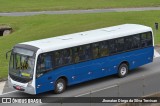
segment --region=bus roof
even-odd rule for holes
[[[20,43],[23,44],[28,45],[36,47],[40,49],[44,52],[47,52],[62,49],[76,46],[91,43],[106,40],[121,37],[131,35],[139,33],[147,32],[148,31],[152,31],[152,29],[150,27],[142,25],[134,24],[123,24],[121,25],[120,25],[109,27],[93,30],[81,32],[72,34],[66,34],[68,35],[59,36],[45,39],[37,40],[28,42]]]

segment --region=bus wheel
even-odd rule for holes
[[[66,87],[66,81],[63,79],[61,78],[57,80],[55,84],[55,88],[54,92],[57,94],[59,94],[65,91]]]
[[[123,63],[119,66],[118,71],[118,76],[121,78],[126,76],[128,72],[128,65],[124,63]]]

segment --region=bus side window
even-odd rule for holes
[[[110,40],[109,41],[109,53],[112,54],[116,53],[117,51],[116,43],[114,39]]]
[[[92,46],[92,51],[93,57],[94,59],[99,57],[99,43],[93,43]]]
[[[37,71],[38,73],[42,73],[46,72],[54,67],[52,65],[52,60],[51,55],[45,54],[43,54],[38,57],[37,66]]]
[[[141,47],[147,47],[152,45],[152,36],[151,32],[147,32],[142,34],[141,35]]]
[[[64,59],[62,50],[58,50],[60,51],[55,51],[54,53],[54,57],[55,67],[62,66],[63,64],[63,57]]]
[[[137,49],[141,47],[140,44],[141,46],[140,41],[140,35],[138,33],[137,35],[133,35],[132,38],[132,49]]]
[[[119,38],[115,40],[117,41],[116,42],[117,52],[123,52],[124,50],[124,38]]]
[[[90,45],[85,45],[84,48],[84,59],[85,57],[84,61],[85,60],[91,59],[91,45],[89,44]]]
[[[83,50],[85,50],[83,46],[79,46],[78,49],[79,61],[84,61],[85,59],[85,51]]]
[[[108,41],[102,41],[104,42],[100,42],[100,57],[107,56],[109,55],[108,45]]]
[[[58,64],[59,62],[59,57],[60,55],[58,51],[57,51],[55,52],[54,53],[54,58],[53,56],[55,65],[56,66],[60,65]]]
[[[128,36],[130,37],[125,37],[125,42],[124,47],[125,45],[125,50],[127,51],[132,49],[132,42],[131,44],[132,40],[132,37]]]
[[[152,46],[153,45],[152,34],[153,33],[149,32],[147,34],[147,46]]]
[[[37,61],[36,74],[38,74],[36,75],[41,74],[41,55],[39,55]]]
[[[72,62],[72,50],[70,49],[67,49],[63,50],[64,61],[63,59],[64,63],[65,64],[71,64]]]
[[[142,34],[141,35],[141,47],[146,47],[147,45],[146,38],[147,40],[147,35],[148,34],[144,33]]]
[[[73,53],[73,61],[76,63],[78,63],[80,59],[79,56],[78,51],[78,47],[75,47],[72,49]]]
[[[53,67],[52,64],[53,66],[52,59],[51,55],[46,55],[44,59],[45,65],[45,70],[49,70],[53,68]]]

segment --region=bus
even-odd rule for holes
[[[9,68],[8,81],[9,87],[13,88],[20,91],[30,94],[37,94],[53,90],[57,94],[64,92],[68,86],[99,78],[108,76],[116,74],[120,77],[125,77],[129,71],[153,61],[154,51],[154,38],[152,28],[147,26],[136,24],[124,24],[120,25],[98,29],[60,36],[22,43],[17,44],[12,48],[10,57]]]

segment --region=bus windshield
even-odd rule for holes
[[[23,55],[18,53],[12,52],[10,60],[10,63],[9,74],[19,77],[23,78],[32,79],[34,70],[34,58],[30,56],[24,55],[23,53]]]

